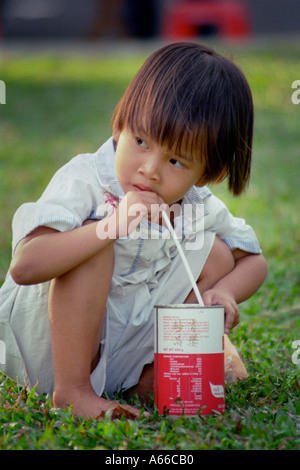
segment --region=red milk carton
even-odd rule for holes
[[[196,415],[201,407],[200,415],[211,414],[216,412],[223,413],[225,408],[224,375],[224,306],[203,307],[197,304],[179,304],[177,305],[168,305],[156,306],[155,323],[155,353],[154,358],[155,386],[155,404],[160,414],[168,410],[170,415],[179,415],[183,413],[187,415]]]

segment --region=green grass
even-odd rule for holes
[[[53,409],[48,397],[36,397],[33,392],[28,394],[0,374],[0,449],[165,449],[170,450],[217,449],[257,449],[278,450],[299,449],[300,425],[299,382],[299,353],[293,363],[293,342],[300,339],[300,265],[299,260],[300,222],[299,164],[300,150],[299,128],[300,120],[300,107],[291,103],[291,83],[299,78],[299,46],[284,47],[232,48],[231,54],[245,71],[253,91],[256,114],[252,180],[248,192],[239,199],[228,195],[224,184],[212,190],[224,200],[235,215],[245,218],[255,228],[269,264],[269,276],[258,294],[240,306],[241,322],[232,334],[232,341],[239,347],[250,374],[246,381],[226,386],[226,412],[217,416],[174,417],[157,415],[154,406],[150,406],[151,418],[141,417],[136,421],[87,420],[76,418],[70,412]],[[60,55],[48,55],[0,58],[0,79],[5,81],[7,89],[7,105],[0,105],[0,205],[0,281],[3,282],[10,260],[12,215],[21,203],[38,198],[55,170],[77,153],[95,151],[110,134],[110,120],[112,111],[124,89],[144,58],[133,54],[128,57],[100,58],[67,58]]]

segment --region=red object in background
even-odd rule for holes
[[[165,38],[170,39],[176,39],[194,37],[205,35],[211,35],[215,34],[221,37],[228,38],[240,39],[248,37],[251,33],[251,25],[250,14],[246,4],[242,1],[223,0],[215,1],[198,0],[200,1],[186,1],[170,2],[166,7],[163,14],[161,35]]]

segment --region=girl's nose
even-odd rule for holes
[[[143,162],[142,162],[140,166],[139,165],[138,173],[141,174],[148,179],[154,180],[157,181],[160,179],[160,164],[161,158],[157,155],[151,155],[150,157],[149,153]]]

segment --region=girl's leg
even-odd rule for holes
[[[234,267],[235,261],[228,247],[220,239],[216,237],[215,241],[204,267],[197,281],[197,285],[201,294],[212,287],[223,277],[230,272],[231,272]],[[154,369],[153,364],[154,363],[145,365],[141,375],[139,383],[137,385],[126,391],[124,396],[128,399],[136,393],[139,397],[140,401],[145,404],[149,399],[148,392],[153,393],[154,391]],[[188,296],[184,303],[198,303],[193,289]]]
[[[73,406],[72,410],[75,414],[87,417],[98,417],[110,409],[115,408],[119,405],[99,397],[93,390],[90,380],[91,369],[96,366],[99,358],[99,350],[106,305],[113,269],[113,243],[96,255],[69,272],[52,281],[49,300],[50,327],[51,335],[55,383],[53,397],[54,406],[62,408]],[[130,411],[134,410],[130,406]],[[137,416],[139,412],[135,410]]]
[[[200,292],[202,294],[207,290],[212,288],[219,280],[232,271],[235,265],[235,261],[232,254],[230,250],[225,243],[221,241],[218,237],[216,237],[213,246],[205,264],[199,277],[197,281],[197,285]],[[190,293],[184,303],[198,303],[195,294],[192,289]]]

